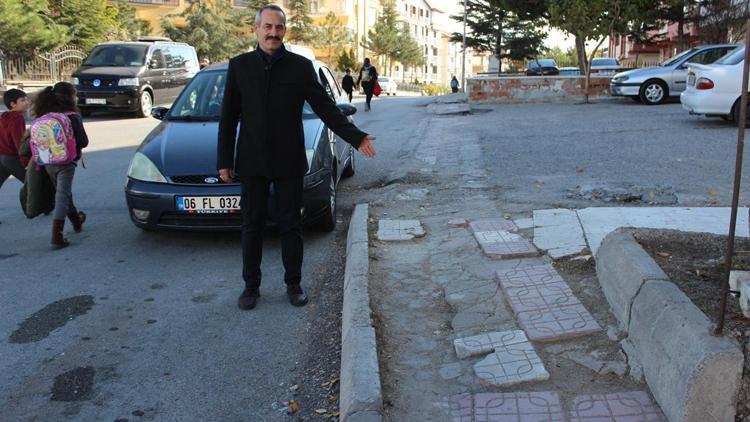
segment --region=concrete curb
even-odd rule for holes
[[[368,222],[368,204],[361,204],[356,207],[351,219],[347,239],[347,255],[344,282],[344,293],[342,315],[342,346],[341,357],[340,410],[341,421],[360,422],[377,422],[382,420],[383,405],[377,351],[376,335],[372,324],[368,285],[369,259],[367,226]]]
[[[670,422],[734,421],[744,356],[737,343],[729,338],[711,336],[713,324],[669,278],[627,231],[618,230],[606,236],[597,252],[596,269],[600,283],[614,314],[628,334],[626,351],[630,367],[641,367],[651,391]]]

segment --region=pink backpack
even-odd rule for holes
[[[51,112],[43,115],[35,120],[30,127],[30,146],[32,153],[32,160],[39,165],[61,165],[68,164],[74,161],[77,155],[76,142],[69,116],[74,112],[62,113]]]

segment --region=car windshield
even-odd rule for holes
[[[734,49],[716,61],[714,64],[725,65],[735,65],[741,63],[744,59],[745,49],[743,45]]]
[[[381,82],[388,82],[389,80],[389,78],[387,77],[378,77],[378,80]]]
[[[697,51],[697,48],[691,48],[666,61],[660,65],[664,67],[673,65],[679,62],[688,55],[689,55]]]
[[[84,66],[110,66],[114,67],[133,66],[143,66],[145,62],[148,46],[142,45],[100,45],[95,47],[82,64]]]
[[[594,66],[615,66],[619,65],[619,64],[616,59],[612,58],[595,58],[597,59],[593,59],[592,64]]]

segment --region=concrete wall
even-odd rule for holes
[[[470,103],[516,103],[565,101],[582,99],[584,92],[585,80],[583,76],[551,76],[547,77],[529,76],[516,76],[514,77],[490,77],[472,78],[467,80],[468,97]],[[591,99],[609,97],[609,84],[612,76],[602,76],[596,77],[592,76],[590,81],[589,92]]]

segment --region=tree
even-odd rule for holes
[[[426,64],[426,58],[423,50],[417,41],[411,34],[407,23],[403,23],[400,36],[401,41],[400,44],[395,52],[391,57],[391,59],[399,62],[406,68],[412,68]],[[390,64],[388,69],[391,73]]]
[[[255,42],[254,38],[248,36],[248,27],[254,13],[252,9],[239,10],[232,7],[228,0],[213,0],[210,5],[207,1],[195,1],[179,15],[186,22],[186,26],[178,27],[174,21],[175,15],[163,17],[161,23],[164,34],[176,41],[185,42],[195,47],[199,58],[209,58],[212,62],[223,60],[245,51]]]
[[[115,0],[114,5],[116,12],[115,19],[119,24],[118,39],[124,39],[135,40],[142,36],[150,34],[152,30],[150,23],[145,20],[137,18],[135,14],[135,8],[128,3],[127,0]]]
[[[584,94],[584,102],[589,103],[590,70],[591,64],[585,48],[588,41],[597,42],[590,57],[592,59],[607,37],[613,32],[615,27],[623,18],[622,13],[624,4],[628,0],[550,0],[549,11],[551,24],[565,32],[574,36],[580,65],[585,73]],[[632,9],[625,7],[628,11]]]
[[[692,20],[699,27],[702,40],[706,43],[740,42],[744,35],[746,19],[747,21],[748,5],[748,1],[714,0],[700,0],[698,4]]]
[[[381,13],[377,21],[372,29],[368,31],[367,35],[363,37],[362,43],[365,48],[373,53],[378,57],[386,61],[396,56],[400,46],[403,31],[399,30],[400,26],[398,22],[399,16],[393,1],[389,1],[384,4]]]
[[[11,55],[26,54],[38,51],[48,51],[64,45],[70,38],[66,28],[53,22],[48,16],[48,5],[46,0],[27,0],[23,2],[16,0],[0,0],[0,48],[0,52]]]
[[[466,7],[468,33],[466,37],[466,45],[477,51],[490,51],[500,62],[499,72],[502,71],[502,60],[506,58],[513,60],[523,60],[537,57],[543,49],[543,41],[546,36],[542,31],[547,11],[544,1],[496,0],[467,0]],[[450,40],[454,42],[463,42],[463,33],[454,33]],[[451,16],[456,21],[463,22],[463,15]]]
[[[351,42],[351,38],[348,30],[340,21],[334,12],[329,12],[323,22],[315,28],[314,46],[318,48],[323,48],[327,49],[327,60],[332,63],[334,56],[332,51],[340,49]]]
[[[545,55],[549,58],[554,59],[557,64],[562,67],[578,66],[578,60],[575,48],[569,48],[564,51],[558,46],[548,49]]]
[[[337,61],[336,69],[343,72],[347,69],[355,70],[357,66],[356,58],[353,49],[344,50],[339,57]]]
[[[312,19],[309,14],[310,10],[309,4],[307,0],[289,0],[289,10],[291,17],[289,17],[287,25],[288,29],[287,38],[291,43],[310,44],[314,41],[315,33]]]
[[[57,1],[53,0],[49,4],[49,14],[55,23],[68,29],[71,44],[87,51],[99,43],[112,38],[118,31],[120,26],[117,20],[117,9],[109,5],[107,0],[71,0]]]

